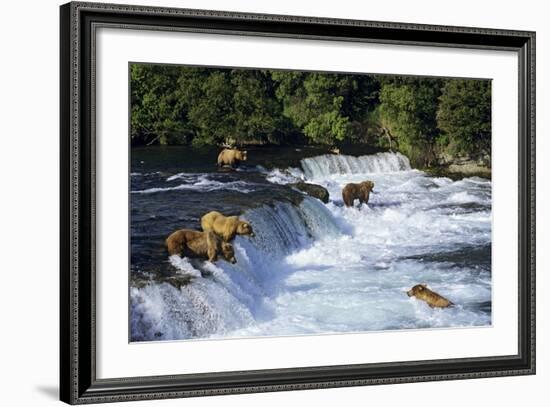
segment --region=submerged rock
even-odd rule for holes
[[[318,199],[325,203],[329,203],[329,193],[327,189],[319,185],[303,182],[299,182],[288,185],[299,190],[307,194],[308,195]]]

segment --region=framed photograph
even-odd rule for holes
[[[61,401],[74,404],[517,375],[535,374],[535,32],[504,30],[72,2],[61,6],[61,302]]]

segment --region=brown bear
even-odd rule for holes
[[[212,262],[216,262],[220,253],[225,260],[233,264],[236,263],[233,246],[230,243],[224,242],[213,232],[203,232],[186,229],[182,229],[174,232],[166,239],[166,245],[169,255],[179,255],[184,257],[205,258]]]
[[[359,200],[360,204],[364,203],[368,203],[370,193],[374,187],[374,183],[371,181],[365,181],[358,184],[350,183],[345,186],[342,191],[342,195],[345,206],[352,207],[356,198]]]
[[[225,149],[220,152],[218,156],[217,163],[218,167],[227,166],[233,167],[238,166],[241,161],[247,161],[247,151],[243,151],[236,149]]]
[[[211,211],[203,216],[201,219],[201,226],[204,231],[207,232],[211,231],[215,233],[226,242],[230,241],[237,235],[248,235],[253,237],[254,233],[252,227],[248,222],[240,220],[238,216],[225,216],[219,212],[215,211]]]
[[[431,290],[424,284],[418,284],[411,288],[407,293],[409,297],[413,296],[418,299],[425,301],[432,308],[436,307],[443,308],[449,307],[454,305],[452,302],[435,292]]]

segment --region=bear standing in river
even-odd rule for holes
[[[238,166],[241,161],[247,161],[247,151],[243,151],[236,149],[225,149],[220,152],[218,156],[217,163],[218,167],[227,166],[234,167]]]
[[[431,290],[424,284],[418,284],[411,288],[407,293],[409,297],[413,296],[418,299],[426,302],[432,308],[436,307],[443,308],[449,307],[454,305],[452,302],[435,292]]]
[[[205,232],[212,231],[222,238],[225,242],[229,242],[231,240],[237,235],[248,235],[253,237],[254,233],[252,227],[248,222],[240,220],[238,216],[225,216],[219,212],[215,211],[211,211],[201,218],[201,227]]]
[[[371,181],[365,181],[358,184],[350,183],[345,186],[342,191],[342,195],[345,206],[352,207],[354,203],[355,199],[358,199],[360,204],[364,203],[368,203],[370,193],[374,187],[374,183]]]
[[[230,243],[224,242],[213,232],[202,232],[186,229],[182,229],[174,232],[166,239],[166,245],[169,255],[179,255],[185,257],[206,258],[211,262],[216,262],[220,253],[225,260],[233,264],[236,263],[233,246]]]

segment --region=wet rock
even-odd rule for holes
[[[465,176],[480,176],[486,178],[491,178],[491,158],[489,154],[480,153],[478,156],[453,156],[446,154],[441,154],[438,159],[438,164],[443,170],[453,174],[459,174]]]
[[[329,193],[327,189],[319,185],[303,182],[299,182],[288,185],[299,190],[307,194],[308,195],[318,199],[325,203],[329,203]]]

